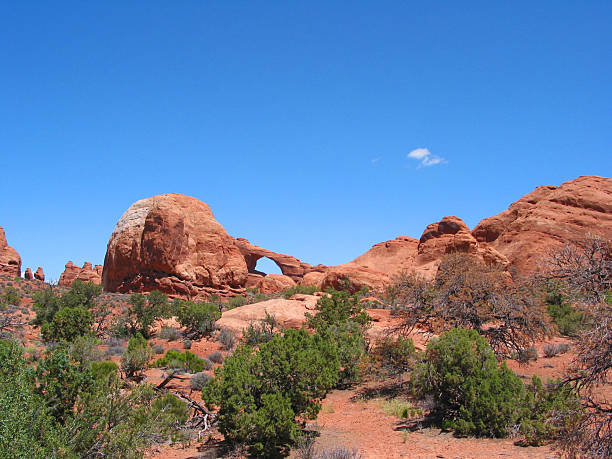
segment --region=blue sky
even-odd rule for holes
[[[49,279],[57,279],[66,261],[102,263],[109,236],[122,213],[136,200],[167,192],[185,193],[207,202],[228,232],[275,251],[291,254],[309,263],[337,264],[352,260],[375,243],[404,235],[419,237],[426,225],[448,215],[459,215],[472,228],[483,218],[497,213],[540,184],[558,184],[582,175],[612,176],[612,121],[610,87],[612,80],[612,3],[608,1],[563,2],[329,2],[200,1],[16,2],[1,0],[0,5],[0,197],[0,220],[9,242],[22,256],[23,268],[43,266]]]

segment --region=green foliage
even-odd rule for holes
[[[313,317],[310,313],[305,314],[308,319],[308,326],[317,331],[324,329],[327,325],[337,324],[349,320],[353,321],[364,327],[369,325],[372,319],[367,313],[366,309],[359,301],[359,295],[350,293],[346,290],[340,291],[328,289],[327,294],[321,297],[317,303],[316,313]]]
[[[187,406],[173,395],[160,395],[154,391],[153,387],[147,384],[137,385],[128,391],[122,389],[122,381],[118,378],[110,376],[108,380],[98,380],[92,389],[79,398],[72,417],[67,421],[65,430],[71,434],[66,437],[66,449],[71,453],[67,457],[97,457],[142,458],[145,450],[154,442],[164,442],[169,436],[177,434],[177,427],[186,420]]]
[[[351,320],[345,320],[345,321],[325,327],[322,331],[318,333],[321,337],[336,347],[340,363],[339,382],[346,384],[350,384],[358,381],[358,365],[362,356],[365,352],[366,344],[362,328],[359,324]]]
[[[102,360],[103,356],[102,352],[98,347],[101,342],[96,338],[90,335],[84,335],[76,338],[71,344],[69,350],[71,359],[75,361],[82,368],[86,366],[91,362]]]
[[[102,285],[97,285],[91,282],[84,282],[80,280],[75,280],[72,284],[70,291],[61,296],[62,307],[83,307],[87,309],[93,309],[96,305],[96,299],[102,292]]]
[[[369,326],[372,319],[367,313],[365,306],[359,301],[360,295],[366,291],[351,294],[349,290],[336,291],[328,288],[327,294],[321,297],[317,303],[315,315],[306,314],[308,325],[337,348],[341,366],[340,381],[346,383],[356,382],[357,376],[357,365],[365,349],[364,331]]]
[[[226,302],[227,308],[228,310],[248,304],[248,302],[247,298],[241,295],[237,295],[229,299],[227,303]]]
[[[556,439],[572,425],[580,415],[581,407],[579,399],[568,385],[563,385],[558,381],[554,381],[545,386],[539,378],[534,375],[531,383],[526,388],[525,411],[525,417],[520,424],[520,431],[524,438],[524,443],[533,446],[539,446]]]
[[[36,316],[32,323],[40,326],[46,322],[50,322],[58,311],[62,306],[62,302],[60,297],[54,294],[52,289],[50,288],[44,290],[35,292],[33,296],[34,303],[33,307],[36,312]]]
[[[122,356],[120,361],[122,370],[127,377],[131,377],[136,376],[146,368],[149,361],[153,357],[153,352],[146,340],[142,335],[138,334],[130,338],[126,352]]]
[[[588,327],[588,320],[584,313],[573,308],[558,291],[547,293],[546,299],[547,307],[547,312],[551,317],[562,335],[573,337],[578,336],[579,332]]]
[[[28,367],[19,344],[11,341],[0,341],[0,457],[11,458],[27,458],[42,459],[51,456],[57,435],[52,418],[48,415],[43,397],[35,391],[34,378],[34,372]]]
[[[167,367],[177,369],[182,369],[191,373],[195,373],[200,372],[208,368],[205,360],[188,351],[182,352],[175,350],[169,349],[163,357],[154,362],[154,366],[159,367]]]
[[[275,335],[281,331],[275,317],[266,311],[265,314],[265,318],[255,323],[251,322],[243,331],[242,342],[249,346],[255,346],[270,341]]]
[[[284,298],[287,299],[291,298],[294,294],[304,294],[311,295],[320,290],[315,286],[296,285],[287,289],[282,292]]]
[[[414,367],[417,355],[414,344],[412,339],[400,337],[394,339],[389,336],[378,341],[375,346],[371,349],[369,357],[373,362],[374,366],[384,374],[396,374],[405,372],[410,370]]]
[[[177,304],[177,317],[180,324],[186,328],[191,337],[196,338],[208,335],[213,332],[216,328],[215,322],[221,318],[221,312],[216,304],[208,303],[196,303],[188,301],[183,301]]]
[[[269,456],[277,454],[279,449],[295,442],[300,432],[294,418],[315,418],[320,408],[320,401],[337,382],[340,366],[336,346],[319,335],[312,335],[303,330],[289,330],[283,335],[276,335],[257,350],[248,346],[239,346],[231,356],[226,359],[224,366],[216,370],[216,377],[204,387],[202,397],[207,403],[219,406],[218,418],[220,430],[229,441],[247,443],[254,454]]]
[[[218,337],[218,341],[220,342],[223,349],[228,351],[234,348],[236,344],[235,334],[230,328],[224,328],[219,331]]]
[[[201,391],[204,387],[212,378],[208,373],[202,372],[198,372],[193,375],[190,380],[190,390]]]
[[[18,290],[13,287],[8,287],[4,289],[3,295],[0,298],[0,304],[4,302],[6,304],[10,305],[19,306],[21,302],[22,297]]]
[[[36,370],[37,390],[39,394],[43,396],[49,408],[49,413],[60,422],[64,422],[72,411],[78,396],[82,391],[86,391],[93,384],[93,378],[89,368],[81,368],[71,360],[67,347],[60,347],[39,363]]]
[[[158,395],[150,385],[137,385],[126,390],[118,375],[116,363],[108,362],[94,362],[85,370],[70,360],[66,345],[62,346],[38,365],[36,370],[28,367],[18,343],[0,341],[0,457],[41,459],[50,457],[71,458],[99,457],[142,458],[145,450],[154,442],[162,442],[177,432],[177,427],[187,419],[189,410],[184,403],[172,395]]]
[[[61,340],[72,341],[78,337],[90,333],[94,318],[91,311],[96,308],[96,299],[102,291],[101,287],[90,282],[86,283],[79,280],[74,280],[71,290],[60,296],[55,295],[51,288],[34,293],[34,308],[36,316],[32,323],[40,326],[42,335],[45,340],[59,341]]]
[[[41,327],[41,334],[44,340],[49,341],[59,341],[64,340],[70,342],[79,337],[91,332],[91,327],[93,323],[93,317],[90,311],[80,306],[75,307],[64,307],[58,311],[50,322],[45,322]]]
[[[494,437],[505,437],[508,433],[508,427],[517,423],[522,415],[521,409],[525,391],[524,386],[520,379],[504,365],[499,367],[492,349],[484,337],[474,330],[452,329],[428,343],[425,360],[416,367],[411,378],[417,393],[422,396],[432,396],[436,406],[435,412],[442,418],[444,427],[455,429],[458,434]]]
[[[100,361],[98,362],[91,362],[91,371],[92,375],[95,380],[104,380],[108,381],[109,379],[119,377],[119,367],[115,362],[111,361]]]
[[[135,335],[139,333],[146,338],[151,337],[151,328],[157,320],[168,315],[169,307],[166,295],[158,291],[154,291],[145,296],[139,293],[132,294],[129,299],[129,304],[127,312],[127,327],[130,334]]]

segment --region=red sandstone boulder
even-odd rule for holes
[[[256,286],[256,287],[260,293],[278,293],[293,287],[297,285],[295,281],[290,277],[284,275],[272,274],[268,274],[260,279]]]
[[[35,273],[34,274],[35,279],[39,280],[44,282],[45,278],[44,272],[42,267],[38,267]],[[101,275],[101,269],[100,271],[100,277]],[[99,265],[95,267],[97,268]],[[101,265],[100,268],[102,268]]]
[[[103,275],[104,290],[115,292],[146,291],[157,289],[173,294],[194,296],[213,292],[217,290],[243,288],[247,280],[247,264],[243,255],[233,239],[215,219],[208,205],[195,198],[177,194],[164,194],[139,201],[132,205],[119,220],[108,243]]]
[[[274,316],[279,325],[283,328],[294,328],[299,329],[306,321],[305,313],[309,311],[312,315],[319,297],[312,295],[295,295],[290,299],[274,299],[238,307],[230,310],[223,313],[221,319],[215,324],[220,328],[228,328],[237,333],[240,333],[252,323],[266,318],[266,313]]]
[[[456,252],[468,253],[475,256],[488,264],[493,264],[505,268],[509,265],[507,259],[484,241],[479,242],[471,233],[468,227],[460,218],[453,216],[447,216],[438,222],[428,225],[420,238],[418,246],[418,253],[415,258],[413,270],[428,278],[434,277],[441,260],[445,255]]]
[[[32,272],[30,268],[28,267],[25,272],[24,274],[24,278],[27,280],[33,280],[34,277]]]
[[[511,205],[506,211],[483,220],[474,229],[472,234],[480,242],[485,242],[505,256],[519,273],[526,274],[537,270],[543,257],[546,257],[551,249],[572,241],[580,240],[590,232],[612,240],[612,179],[594,176],[584,176],[564,183],[560,186],[540,186]]]
[[[329,287],[336,289],[343,289],[347,285],[352,292],[357,291],[366,286],[370,292],[380,294],[384,293],[385,289],[391,282],[391,277],[382,272],[371,269],[356,266],[349,263],[349,264],[331,267],[325,272],[325,276],[321,282],[321,289],[324,290]]]
[[[17,251],[8,245],[4,231],[2,227],[0,227],[0,274],[15,277],[21,277],[21,259]]]
[[[306,273],[302,278],[299,283],[300,285],[309,286],[314,286],[321,289],[322,282],[325,277],[325,272],[311,271],[313,272]]]
[[[94,268],[90,262],[85,262],[82,268],[74,264],[70,260],[65,266],[65,270],[60,276],[58,283],[59,286],[70,287],[75,280],[80,280],[84,282],[91,282],[97,285],[101,285],[102,266],[97,264]],[[42,268],[38,269],[42,272]],[[44,273],[43,278],[44,280]]]

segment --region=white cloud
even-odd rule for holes
[[[413,150],[407,155],[409,159],[414,159],[420,162],[419,167],[426,167],[446,163],[446,161],[441,157],[433,154],[426,148],[418,148]]]
[[[430,151],[428,149],[424,148],[418,148],[416,149],[411,151],[408,155],[409,158],[420,159],[421,159],[430,155],[431,155]]]
[[[371,161],[372,164],[377,164],[380,160],[381,158],[379,157],[375,157],[377,158],[372,158]]]

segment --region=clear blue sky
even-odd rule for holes
[[[426,225],[448,215],[458,215],[472,228],[483,218],[497,213],[538,185],[561,183],[581,175],[612,175],[612,1],[468,2],[342,2],[196,1],[20,2],[0,0],[0,225],[6,229],[8,241],[22,256],[23,268],[43,265],[49,278],[57,279],[66,261],[102,263],[110,234],[123,212],[136,200],[167,192],[185,193],[205,201],[230,234],[313,263],[336,264],[352,260],[375,243],[404,235],[419,237]]]

